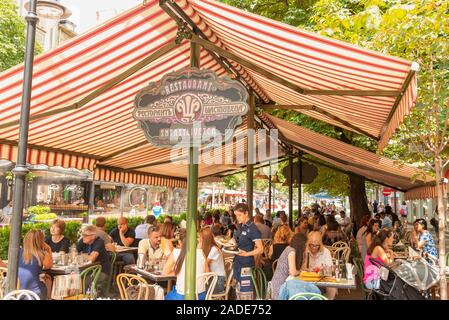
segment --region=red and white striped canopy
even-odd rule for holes
[[[119,74],[173,41],[177,33],[177,23],[160,8],[158,0],[150,0],[35,58],[31,103],[31,117],[54,111],[53,115],[30,121],[29,131],[30,163],[69,166],[91,169],[95,166],[105,166],[185,178],[187,167],[174,163],[164,163],[170,159],[170,150],[144,145],[146,140],[132,116],[134,97],[138,91],[152,81],[158,81],[165,74],[190,65],[190,43],[185,40],[178,46],[81,107],[75,104]],[[239,10],[211,0],[199,1],[175,1],[205,34],[210,42],[231,52],[290,82],[309,90],[401,90],[407,76],[411,70],[411,63],[401,59],[390,57],[317,35]],[[389,116],[396,98],[391,96],[345,96],[300,94],[264,76],[231,61],[233,66],[265,103],[271,100],[281,104],[316,105],[325,110],[379,138],[382,148],[413,105],[416,95],[416,80],[414,76],[404,93],[393,116]],[[23,65],[19,65],[0,74],[0,138],[2,158],[15,160],[6,149],[17,143],[19,130],[18,126],[22,89]],[[227,72],[202,48],[199,66],[215,71],[220,77]],[[236,168],[236,164],[218,165],[204,164],[203,176]],[[338,125],[335,120],[313,111],[303,111],[314,117]],[[74,159],[58,160],[58,154],[63,154]],[[63,113],[56,111],[69,106]]]
[[[416,168],[408,165],[401,165],[397,164],[392,160],[379,155],[318,133],[273,116],[264,113],[261,118],[274,128],[278,129],[281,137],[300,150],[305,152],[346,171],[355,173],[368,178],[374,181],[394,188],[401,191],[406,191],[425,186],[425,190],[432,190],[431,184],[436,182],[433,178],[424,174]],[[415,193],[414,196],[419,195]]]

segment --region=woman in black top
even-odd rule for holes
[[[53,252],[63,252],[68,253],[69,251],[70,243],[69,239],[64,236],[65,224],[66,223],[62,220],[57,219],[53,221],[51,226],[50,231],[51,236],[46,237],[45,241],[50,247]]]

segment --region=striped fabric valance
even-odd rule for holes
[[[428,199],[432,199],[437,197],[437,191],[436,186],[421,186],[423,187],[413,188],[406,192],[404,196],[405,200],[409,200]]]
[[[112,169],[106,168],[96,168],[94,174],[94,180],[97,181],[113,182],[122,183],[128,183],[144,185],[163,186],[168,187],[187,188],[187,182],[185,179],[181,179],[166,177],[157,176],[149,174],[138,172],[131,172],[117,171]]]
[[[93,171],[94,167],[98,160],[87,157],[77,155],[65,154],[67,153],[27,148],[27,164],[37,165],[42,164],[50,166],[60,166],[66,168],[75,168],[80,170],[85,169]],[[5,144],[0,144],[0,159],[16,162],[17,160],[18,149],[17,145]]]

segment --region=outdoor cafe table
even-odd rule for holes
[[[138,251],[138,247],[129,247],[117,245],[115,247],[115,252],[117,253],[132,252],[136,252]]]
[[[153,282],[157,284],[161,282],[167,282],[167,292],[171,291],[173,283],[173,281],[176,281],[177,277],[172,275],[162,275],[161,271],[155,272],[142,269],[138,268],[137,265],[126,265],[123,269],[127,272],[135,273],[141,275],[143,278],[148,279]]]
[[[46,271],[44,272],[52,276],[69,274],[73,271],[76,270],[79,272],[81,272],[87,268],[91,266],[98,265],[99,263],[100,262],[96,262],[92,263],[90,262],[86,262],[79,265],[62,265],[54,264],[52,268],[47,270],[43,270]]]
[[[312,283],[318,287],[323,288],[332,287],[330,288],[345,289],[351,290],[353,289],[357,289],[357,286],[355,282],[355,279],[341,279],[334,281],[336,282],[330,281],[332,282],[322,280],[314,281],[310,281],[302,279],[299,278],[301,277],[295,277],[294,279],[305,281]]]

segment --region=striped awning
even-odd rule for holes
[[[437,193],[436,186],[421,186],[423,187],[419,187],[411,189],[406,192],[405,191],[404,199],[406,200],[427,199],[432,199],[437,197]]]
[[[134,171],[126,172],[109,168],[104,168],[100,167],[95,169],[94,176],[94,180],[97,181],[114,182],[121,183],[134,184],[145,185],[164,186],[169,187],[186,188],[187,186],[187,181],[184,179],[170,178],[161,176],[157,176]]]
[[[33,165],[44,164],[50,166],[58,166],[66,168],[87,169],[92,171],[98,161],[97,159],[61,152],[29,148],[27,150],[27,164]],[[17,145],[7,144],[0,144],[0,160],[8,160],[16,163],[18,151]]]
[[[160,80],[163,75],[190,65],[190,41],[175,42],[179,25],[159,5],[158,0],[149,0],[35,58],[31,102],[31,116],[29,132],[30,162],[50,165],[73,166],[80,169],[92,169],[95,165],[181,178],[185,178],[187,174],[186,166],[172,161],[171,150],[158,148],[148,144],[132,115],[134,98],[138,91],[150,82]],[[357,127],[380,139],[380,147],[384,146],[412,105],[416,96],[416,79],[409,61],[383,55],[310,33],[209,0],[201,1],[176,0],[176,4],[194,21],[207,38],[206,42],[239,56],[242,61],[229,61],[239,78],[255,91],[261,103],[272,100],[279,104],[316,105],[350,124],[350,131]],[[23,64],[0,73],[0,144],[13,146],[18,140],[23,71]],[[215,71],[219,77],[228,72],[202,47],[200,54],[200,67]],[[200,165],[201,177],[229,171],[241,165],[232,162],[219,165],[211,164]],[[242,66],[243,59],[286,81],[280,83],[252,68]],[[302,110],[307,114],[336,125],[335,118],[312,110]],[[121,75],[128,70],[130,75],[107,88],[114,78]],[[368,95],[367,91],[387,92],[386,96]],[[305,89],[294,90],[286,82]],[[353,95],[346,95],[344,90],[355,90]],[[103,92],[97,96],[96,90]]]
[[[176,1],[207,36],[210,41],[223,48],[304,89],[303,94],[253,70],[245,69],[271,100],[282,105],[316,106],[344,121],[340,122],[322,112],[298,109],[305,114],[332,124],[354,131],[356,127],[379,139],[379,149],[383,148],[413,106],[417,96],[417,85],[415,72],[416,64],[406,60],[385,55],[312,33],[266,18],[237,9],[212,0]],[[346,90],[356,90],[358,95],[339,95]],[[380,91],[396,92],[394,95],[381,95]],[[371,95],[367,91],[379,91],[379,95]],[[346,121],[351,127],[345,126]]]
[[[262,114],[261,118],[279,130],[280,138],[303,151],[348,172],[352,172],[363,176],[374,181],[394,188],[401,191],[405,191],[424,186],[435,182],[433,178],[419,171],[418,169],[408,165],[398,165],[392,160],[379,155],[309,130],[289,122],[267,114]]]

